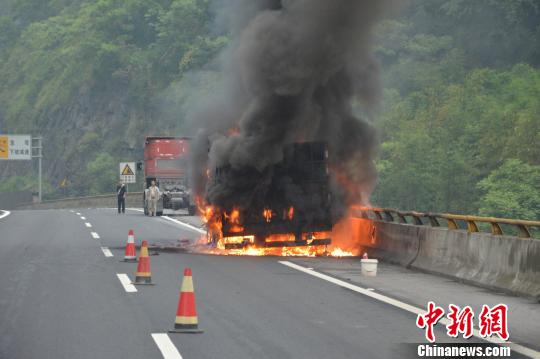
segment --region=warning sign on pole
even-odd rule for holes
[[[121,162],[119,166],[119,170],[120,180],[125,183],[136,183],[135,166],[135,162]]]

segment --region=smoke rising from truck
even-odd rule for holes
[[[236,0],[227,1],[222,14],[233,37],[230,45],[222,55],[224,80],[219,93],[189,120],[199,130],[192,147],[193,165],[192,182],[197,193],[208,202],[227,207],[233,204],[247,209],[265,189],[269,174],[266,169],[282,160],[284,147],[291,142],[322,141],[328,144],[330,170],[333,182],[334,212],[337,217],[341,216],[349,205],[367,203],[377,178],[373,160],[376,145],[376,136],[372,124],[354,115],[353,104],[369,114],[377,107],[380,93],[379,68],[371,53],[372,27],[390,4],[386,0]],[[207,173],[226,166],[232,167],[231,175],[218,181],[208,180]],[[254,173],[251,179],[240,173]]]

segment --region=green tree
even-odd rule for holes
[[[491,172],[488,177],[479,182],[478,187],[483,193],[480,202],[480,207],[479,211],[481,215],[490,216],[536,220],[540,220],[540,166],[529,165],[517,159],[508,159],[497,169]]]
[[[91,180],[89,194],[104,194],[114,192],[117,181],[118,162],[109,154],[104,152],[98,154],[94,160],[88,163],[87,168],[87,172]]]

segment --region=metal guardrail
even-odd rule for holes
[[[70,197],[51,200],[46,200],[39,203],[18,204],[15,209],[42,209],[65,208],[60,206],[69,206],[67,208],[78,208],[72,206],[77,206],[78,204],[82,204],[82,206],[88,206],[88,203],[98,203],[104,203],[108,201],[116,206],[116,193],[81,197]],[[134,200],[141,204],[142,198],[142,192],[128,192],[127,195],[126,201]]]
[[[47,200],[40,202],[44,204],[61,202],[78,201],[89,200],[98,199],[102,199],[115,197],[118,195],[115,193],[111,193],[109,194],[97,195],[81,197],[70,197],[62,198],[51,200]],[[131,195],[141,195],[144,193],[142,192],[129,192],[126,194]]]
[[[480,232],[478,223],[487,223],[491,226],[491,235],[505,235],[502,225],[508,225],[517,228],[519,238],[532,238],[531,233],[531,227],[536,227],[540,229],[540,221],[535,221],[508,219],[502,218],[486,217],[440,213],[426,213],[411,211],[401,211],[396,209],[363,207],[356,207],[352,210],[354,215],[359,215],[360,217],[398,223],[420,225],[424,225],[428,223],[433,227],[441,227],[440,220],[446,220],[448,229],[455,230],[461,229],[459,225],[458,221],[462,221],[466,223],[468,233]]]

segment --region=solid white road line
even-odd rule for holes
[[[102,245],[101,249],[103,253],[105,256],[106,257],[114,257],[114,256],[108,247],[103,247]]]
[[[0,210],[0,212],[4,212],[1,214],[0,215],[0,219],[4,218],[10,215],[11,212],[9,211],[4,210]]]
[[[135,286],[132,283],[127,274],[121,273],[117,273],[117,276],[119,280],[123,286],[126,292],[130,293],[133,292],[137,292],[137,290]]]
[[[181,355],[166,333],[152,333],[151,335],[162,354],[164,359],[182,359]]]
[[[417,315],[426,313],[426,310],[405,303],[392,298],[352,284],[321,273],[309,268],[298,265],[289,261],[278,261],[282,264],[289,267],[340,286],[388,304]],[[512,350],[529,357],[534,358],[540,358],[540,352],[509,341],[504,341],[496,337],[490,337],[486,338],[482,337],[477,329],[473,329],[473,335],[478,338],[484,340],[493,344],[510,346]],[[446,326],[450,323],[449,319],[443,317],[438,323]]]
[[[185,223],[167,216],[161,216],[161,218],[165,219],[178,224],[198,233],[202,234],[206,234],[206,231],[205,231],[190,224]]]
[[[100,239],[100,238],[99,234],[95,232],[91,232],[92,237],[95,239]]]
[[[91,228],[92,226],[90,223],[86,222],[85,223],[86,227]]]
[[[170,221],[185,227],[191,230],[201,234],[206,234],[206,231],[202,229],[192,225],[167,216],[162,216],[159,218],[162,218]],[[128,208],[126,209],[140,212],[144,212],[143,210],[136,208]]]
[[[86,220],[86,217],[81,216],[80,218],[83,220]]]

